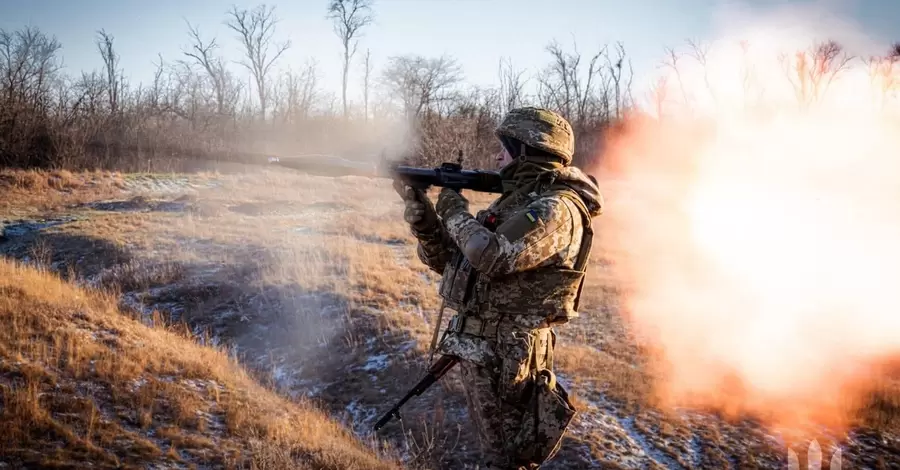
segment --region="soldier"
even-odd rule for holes
[[[395,188],[407,204],[404,217],[418,241],[417,252],[420,260],[442,276],[440,291],[445,309],[454,313],[437,349],[437,353],[459,357],[469,411],[478,431],[486,469],[534,469],[557,454],[564,433],[576,411],[552,371],[556,335],[552,328],[575,318],[592,236],[591,219],[601,213],[603,200],[595,180],[571,165],[575,141],[570,124],[558,114],[545,109],[529,107],[511,110],[495,131],[502,145],[497,157],[505,192],[486,209],[473,216],[469,212],[467,199],[456,191],[444,188],[434,206],[423,192],[398,183]]]

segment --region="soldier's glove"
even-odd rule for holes
[[[460,212],[468,212],[469,208],[469,202],[458,191],[448,188],[443,188],[439,196],[436,206],[437,213],[445,220]]]
[[[430,231],[436,227],[438,222],[437,215],[434,206],[422,190],[415,189],[398,181],[395,181],[393,187],[404,201],[405,205],[404,216],[404,220],[415,230],[419,232]]]

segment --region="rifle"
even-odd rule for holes
[[[502,180],[498,172],[482,170],[468,170],[462,168],[462,157],[461,152],[457,162],[446,162],[435,168],[421,168],[405,165],[395,165],[389,162],[382,156],[381,162],[373,168],[368,168],[363,164],[341,159],[280,158],[271,156],[268,160],[269,164],[273,164],[324,176],[347,176],[351,175],[375,177],[387,177],[401,182],[416,189],[426,190],[432,186],[447,187],[459,191],[465,189],[478,192],[503,194]]]
[[[399,411],[402,406],[410,399],[414,396],[420,395],[444,375],[459,362],[459,358],[449,355],[444,355],[430,367],[426,376],[418,383],[390,410],[375,424],[374,431],[378,431],[394,417],[402,421]]]
[[[497,193],[504,193],[500,175],[496,172],[481,170],[463,170],[461,164],[457,163],[445,162],[435,169],[419,168],[402,165],[395,166],[388,169],[391,176],[396,180],[400,180],[405,184],[416,189],[425,190],[432,186],[447,187],[458,191],[466,189],[478,192]]]

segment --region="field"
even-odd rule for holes
[[[0,395],[3,399],[2,462],[14,465],[25,462],[75,468],[87,461],[98,467],[133,466],[159,468],[477,468],[476,450],[456,371],[405,407],[402,422],[392,422],[375,437],[370,426],[422,375],[438,306],[437,277],[416,260],[414,241],[402,220],[402,205],[387,180],[353,177],[332,178],[235,165],[192,174],[141,174],[5,171],[0,176],[0,217],[5,225],[0,244],[0,311],[6,327],[0,332]],[[784,468],[792,448],[805,468],[809,440],[769,430],[752,417],[727,421],[714,412],[663,409],[652,394],[654,377],[645,364],[649,353],[630,331],[619,306],[622,292],[604,249],[601,217],[580,319],[559,329],[558,372],[580,412],[559,456],[545,468]],[[886,379],[847,436],[817,428],[815,435],[827,462],[839,447],[844,468],[900,468],[899,386]],[[489,204],[487,196],[472,196],[472,211]]]

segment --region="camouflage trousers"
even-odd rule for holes
[[[478,432],[485,467],[491,469],[536,469],[556,454],[565,431],[575,412],[565,392],[550,372],[553,381],[540,380],[535,371],[551,371],[555,336],[549,328],[528,331],[516,331],[492,341],[497,359],[488,365],[462,360],[460,366],[470,415]]]

